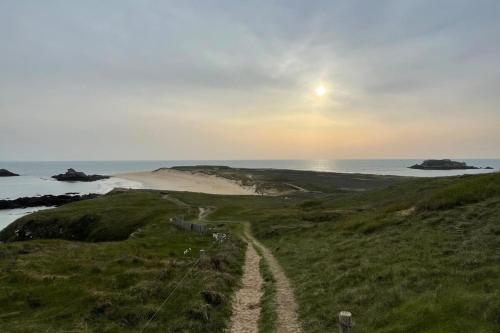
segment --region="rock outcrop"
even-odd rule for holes
[[[476,169],[480,169],[479,167],[471,166],[467,165],[465,162],[461,162],[453,161],[449,159],[442,159],[440,160],[425,160],[420,164],[416,164],[409,167],[413,169],[430,170],[455,170]]]
[[[4,169],[0,169],[0,177],[6,177],[19,176],[19,175],[8,170]]]
[[[46,195],[34,197],[23,197],[12,200],[0,200],[0,209],[7,209],[26,208],[30,207],[51,206],[58,206],[72,202],[77,201],[96,198],[100,194],[73,195],[66,194],[64,195]]]
[[[83,172],[79,172],[71,168],[69,169],[68,169],[66,173],[52,176],[52,178],[53,178],[59,181],[63,181],[76,182],[76,181],[83,182],[90,182],[110,178],[109,176],[99,175],[87,175]]]

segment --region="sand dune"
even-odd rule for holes
[[[197,192],[215,194],[238,195],[256,195],[254,187],[245,187],[234,181],[225,178],[199,173],[195,173],[170,169],[163,169],[158,171],[148,172],[139,172],[119,174],[114,176],[117,177],[134,181],[141,182],[145,188],[163,190],[182,191]]]

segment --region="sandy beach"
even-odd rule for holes
[[[257,195],[253,187],[245,187],[236,182],[225,178],[199,173],[195,173],[170,169],[161,169],[161,170],[149,172],[138,172],[118,174],[113,176],[139,182],[143,184],[145,188],[161,190],[184,191],[206,193],[213,194],[236,195]]]

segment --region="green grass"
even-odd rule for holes
[[[337,328],[336,315],[340,310],[353,311],[357,332],[496,332],[500,324],[500,266],[498,260],[500,229],[500,198],[495,191],[473,190],[481,187],[488,178],[488,184],[498,182],[500,174],[490,176],[429,180],[405,184],[395,189],[388,189],[342,199],[330,198],[317,199],[320,203],[299,204],[295,210],[269,212],[253,220],[254,234],[270,247],[281,263],[294,284],[300,308],[300,317],[306,332],[322,332],[333,331]],[[443,194],[458,187],[472,189],[466,193],[467,200],[451,198],[452,205],[440,205],[427,209],[421,202],[432,202],[432,198],[443,198]],[[415,204],[420,208],[406,217],[398,211],[408,208]],[[304,212],[313,212],[317,218],[304,220]],[[409,195],[400,195],[408,190]],[[339,215],[328,215],[333,211]],[[456,198],[465,197],[459,193]]]
[[[259,248],[255,246],[256,251],[260,254],[261,258],[260,263],[260,270],[262,275],[263,281],[263,293],[260,304],[261,306],[261,312],[259,320],[259,333],[271,333],[276,332],[277,317],[276,306],[276,281],[270,270],[269,266],[266,260],[263,256]]]
[[[296,172],[281,174],[275,170],[266,175],[265,170],[239,170],[236,176],[249,171],[265,187],[281,181],[321,192],[289,192],[280,196],[229,196],[176,192],[167,193],[173,200],[166,200],[161,192],[133,191],[69,205],[23,218],[15,227],[29,226],[36,237],[68,239],[46,239],[0,244],[0,325],[5,332],[72,330],[94,332],[134,332],[140,329],[172,288],[172,283],[186,274],[196,258],[182,255],[185,249],[191,246],[193,253],[210,247],[210,238],[181,232],[167,225],[165,221],[170,216],[181,214],[194,218],[198,207],[215,207],[214,211],[203,222],[232,234],[233,238],[223,248],[212,248],[207,259],[192,272],[148,328],[152,332],[221,332],[230,316],[230,298],[240,278],[244,245],[234,236],[241,233],[244,222],[250,222],[254,236],[271,249],[281,264],[295,289],[301,319],[305,332],[331,332],[337,330],[337,313],[343,309],[353,312],[356,332],[497,332],[500,325],[500,241],[500,174],[422,179],[389,178],[372,176],[360,179],[359,175],[339,175],[321,182],[321,175]],[[260,261],[265,280],[260,331],[271,332],[276,314],[273,302],[274,284],[265,263]],[[70,226],[92,226],[75,242]],[[42,226],[49,224],[64,228],[65,232],[56,235]],[[12,239],[15,231],[1,233]],[[365,185],[366,191],[345,190],[361,187]],[[94,219],[81,219],[90,214]]]
[[[92,200],[85,200],[65,205],[54,210],[45,210],[23,217],[0,232],[0,240],[4,241],[21,240],[27,240],[35,238],[56,238],[72,240],[93,241],[110,241],[127,239],[132,232],[154,220],[169,214],[173,215],[184,213],[185,209],[161,198],[158,193],[143,191],[128,191],[114,193]]]
[[[222,220],[251,221],[254,235],[267,245],[277,257],[293,284],[299,304],[299,314],[306,332],[329,332],[337,330],[337,313],[342,310],[354,312],[355,332],[496,332],[500,324],[500,267],[498,257],[500,230],[500,196],[497,190],[500,174],[424,179],[411,179],[376,190],[361,192],[338,192],[333,188],[325,193],[298,193],[277,197],[254,197],[238,198],[180,194],[186,201],[217,206],[217,211],[210,218]]]
[[[456,182],[436,191],[428,198],[419,203],[419,208],[424,209],[447,209],[466,204],[478,202],[493,196],[497,196],[500,195],[500,177],[496,174],[486,174],[488,175],[474,176],[465,176]]]
[[[32,215],[26,220],[48,223],[57,219],[58,223],[73,223],[81,220],[81,216],[91,213],[99,217],[99,224],[94,224],[90,234],[100,236],[84,238],[87,240],[101,240],[103,236],[117,231],[121,238],[131,233],[130,237],[119,241],[105,242],[85,242],[56,239],[46,239],[0,244],[0,325],[3,332],[54,332],[67,331],[90,332],[139,332],[166,298],[170,297],[144,332],[212,332],[222,331],[226,325],[230,314],[230,297],[239,280],[243,258],[243,243],[234,237],[221,245],[215,245],[210,236],[202,236],[178,230],[167,222],[168,218],[181,212],[177,206],[162,198],[159,192],[132,192],[107,196],[85,202],[80,202]],[[199,260],[202,248],[208,254]],[[184,251],[189,248],[190,252],[185,255]]]

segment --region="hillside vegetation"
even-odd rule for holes
[[[255,235],[270,248],[280,261],[294,285],[300,308],[300,315],[306,332],[333,332],[337,330],[337,313],[343,309],[354,313],[356,332],[498,332],[500,319],[500,174],[483,175],[426,179],[409,179],[382,189],[362,192],[334,191],[330,193],[298,193],[287,196],[243,198],[219,198],[198,194],[180,193],[176,196],[195,205],[209,205],[218,207],[210,218],[229,223],[250,221]]]
[[[2,234],[10,240],[17,240],[9,229],[29,231],[32,238],[61,238],[70,239],[37,239],[0,244],[0,332],[137,332],[143,330],[147,332],[219,332],[226,326],[230,311],[230,297],[239,280],[244,245],[234,237],[221,244],[214,242],[211,235],[203,236],[178,230],[167,221],[169,217],[182,213],[189,215],[187,208],[165,200],[161,192],[133,191],[108,195],[96,199],[74,203],[55,209],[36,213],[20,220]],[[80,234],[74,230],[86,230]],[[201,249],[205,255],[200,256]]]
[[[196,260],[199,249],[207,249],[209,257],[195,268],[151,323],[145,332],[222,332],[230,315],[230,298],[238,282],[243,258],[243,243],[236,238],[244,223],[250,223],[254,235],[275,254],[292,282],[299,305],[299,313],[305,332],[337,332],[337,313],[342,310],[352,311],[355,322],[354,332],[474,332],[495,333],[500,325],[500,174],[422,179],[368,176],[346,175],[337,174],[328,181],[320,182],[317,174],[294,172],[284,174],[275,196],[227,196],[182,192],[133,191],[109,195],[34,214],[21,219],[0,235],[11,242],[0,245],[0,326],[7,332],[27,332],[61,329],[95,332],[116,332],[139,331],[172,289],[172,283],[188,272]],[[212,247],[211,238],[178,231],[165,221],[172,215],[196,216],[198,207],[208,208],[211,213],[201,222],[234,235],[225,245]],[[265,296],[262,302],[263,318],[275,318],[273,295],[276,290],[265,263],[261,261],[265,282]],[[248,169],[243,172],[252,175],[263,173],[260,182],[266,186],[278,181],[278,172],[253,171]],[[75,241],[70,226],[77,225],[89,214],[94,220],[82,224],[92,226]],[[66,238],[20,241],[15,231],[28,226],[35,238]],[[71,232],[46,233],[44,226],[55,224]],[[261,320],[261,332],[273,332],[274,326]],[[201,170],[196,171],[218,174],[219,169]],[[229,168],[224,168],[222,176],[235,173]],[[287,183],[301,188],[292,191]],[[182,254],[190,247],[193,255]]]

